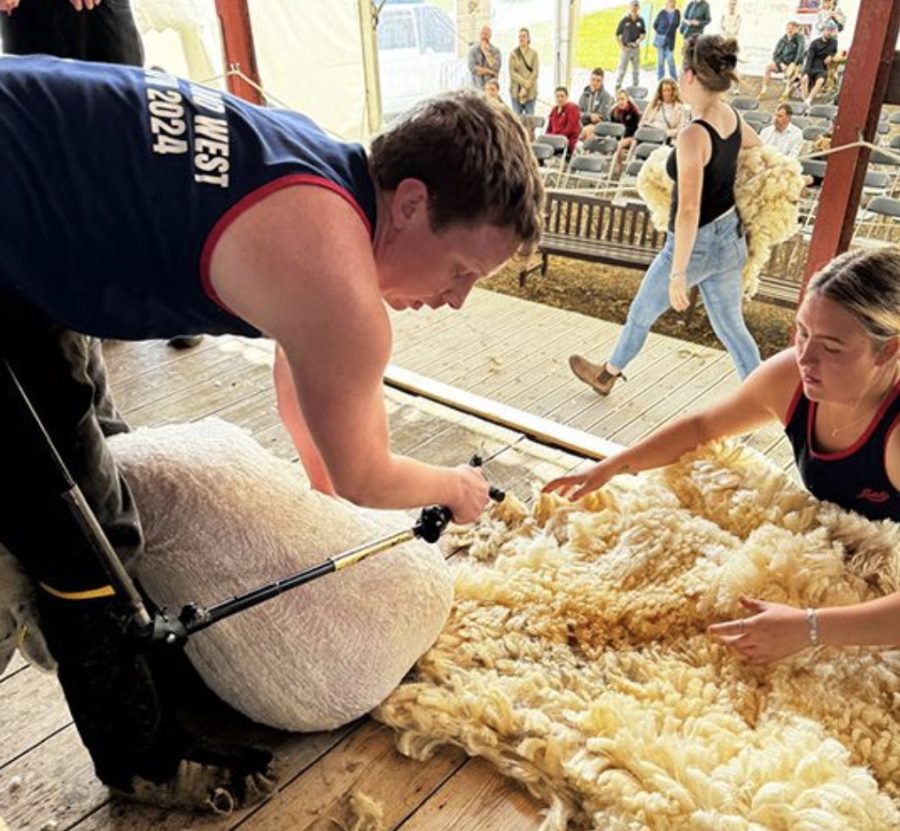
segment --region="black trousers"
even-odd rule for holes
[[[171,666],[172,656],[161,663],[156,656],[138,651],[129,635],[130,615],[125,601],[110,591],[105,570],[82,537],[76,523],[59,494],[58,481],[50,475],[45,453],[4,372],[0,379],[0,457],[3,461],[0,506],[0,542],[17,558],[36,585],[40,626],[58,666],[58,676],[78,730],[92,757],[99,778],[126,791],[134,772],[164,780],[172,775],[187,741],[174,716],[174,698],[161,682],[163,664]],[[0,295],[0,355],[12,368],[67,467],[123,561],[130,563],[142,550],[142,528],[130,491],[113,458],[105,438],[128,429],[111,399],[100,341],[62,328],[16,297]]]
[[[143,47],[132,13],[129,0],[105,0],[93,10],[76,11],[67,0],[21,0],[19,7],[10,15],[0,15],[0,35],[5,53],[17,55],[44,54],[65,58],[139,66],[143,64]]]

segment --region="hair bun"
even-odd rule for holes
[[[728,54],[724,54],[721,61],[723,68],[730,69],[736,68],[738,60],[736,54],[732,53]]]

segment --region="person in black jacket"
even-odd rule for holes
[[[829,21],[824,27],[822,36],[812,41],[807,53],[800,85],[800,92],[809,106],[823,86],[828,76],[828,67],[837,53],[837,26],[833,21]]]
[[[665,65],[668,61],[669,78],[678,79],[674,58],[675,40],[681,21],[681,14],[676,5],[676,0],[666,0],[665,4],[654,20],[653,27],[655,33],[654,44],[657,50],[657,76],[660,81],[665,77]]]
[[[781,37],[776,45],[771,62],[767,64],[764,73],[762,86],[758,97],[763,97],[767,91],[767,86],[773,73],[779,72],[783,73],[785,84],[785,98],[794,81],[799,79],[799,75],[805,53],[805,42],[797,22],[792,21],[787,24],[785,35]]]

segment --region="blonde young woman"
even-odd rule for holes
[[[682,100],[677,82],[671,79],[663,79],[658,85],[655,93],[641,120],[641,125],[665,130],[669,139],[674,139],[680,129],[687,123],[688,119],[685,106]]]
[[[900,521],[900,280],[900,247],[850,252],[835,259],[814,277],[796,318],[796,344],[764,362],[736,391],[713,405],[660,428],[638,444],[595,465],[585,473],[554,479],[544,489],[577,499],[605,485],[613,476],[663,467],[708,441],[744,434],[776,419],[785,427],[803,483],[813,495],[874,520]],[[871,601],[813,611],[751,598],[741,598],[749,616],[711,626],[709,633],[737,650],[748,661],[759,664],[779,660],[818,642],[834,646],[897,644],[900,640],[900,592]]]

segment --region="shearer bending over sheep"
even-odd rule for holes
[[[475,519],[488,500],[488,484],[477,469],[435,467],[391,453],[381,382],[391,349],[391,329],[385,303],[396,309],[462,305],[475,282],[536,241],[541,227],[542,182],[523,129],[512,112],[471,91],[432,100],[373,143],[371,153],[328,137],[303,115],[260,107],[158,71],[30,57],[0,60],[0,143],[7,155],[0,191],[4,220],[0,236],[0,355],[12,366],[109,537],[126,561],[143,545],[139,517],[126,483],[115,467],[104,437],[127,428],[112,406],[97,337],[137,340],[189,334],[266,335],[278,342],[275,371],[278,406],[315,487],[370,507],[403,508],[445,503],[461,523]],[[18,444],[9,412],[4,412],[4,468],[9,483],[0,517],[0,541],[17,557],[37,586],[40,617],[72,713],[101,780],[122,792],[182,804],[200,804],[217,788],[229,789],[236,802],[247,802],[268,786],[268,755],[245,748],[215,750],[187,735],[160,689],[159,668],[127,644],[128,613],[93,556],[81,544],[38,473],[40,467]]]
[[[839,256],[814,277],[796,316],[796,345],[763,362],[734,393],[716,404],[659,429],[638,444],[595,465],[585,473],[555,479],[544,487],[577,499],[607,483],[615,475],[657,468],[675,462],[684,454],[709,441],[743,434],[775,419],[785,426],[804,485],[814,496],[873,519],[900,522],[900,262],[900,248],[890,247],[878,250],[852,252]],[[761,664],[787,657],[811,645],[886,645],[900,643],[900,592],[856,605],[814,610],[743,597],[747,618],[711,625],[710,633],[739,651],[748,661]]]

